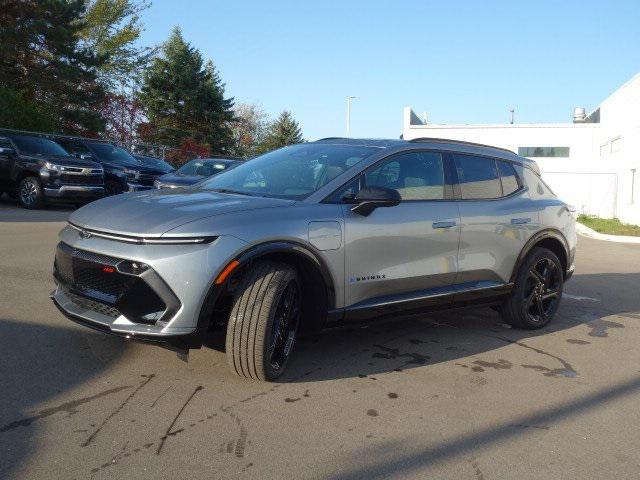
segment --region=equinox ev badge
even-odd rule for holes
[[[86,230],[85,231],[84,229],[79,231],[79,237],[83,239],[87,239],[92,237],[92,234]]]

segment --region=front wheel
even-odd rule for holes
[[[242,377],[266,381],[273,381],[280,377],[285,370],[293,349],[300,320],[302,293],[296,270],[289,265],[277,262],[264,261],[257,264],[244,274],[234,300],[228,323],[226,337],[226,354],[229,365],[236,374]]]
[[[44,204],[44,194],[40,185],[38,178],[34,177],[26,177],[19,182],[18,193],[18,201],[23,208],[30,209],[36,209],[42,207]]]
[[[542,248],[535,248],[528,256],[519,271],[510,297],[502,306],[500,310],[504,321],[518,328],[531,329],[541,328],[549,323],[556,313],[560,303],[563,291],[563,283],[564,277],[561,263],[556,255],[548,249]]]

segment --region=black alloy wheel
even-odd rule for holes
[[[269,347],[269,360],[273,369],[277,371],[285,364],[291,352],[298,326],[301,308],[300,290],[295,280],[291,280],[282,293],[277,307],[273,322]]]

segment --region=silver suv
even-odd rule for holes
[[[60,235],[53,272],[58,285],[51,298],[66,316],[86,326],[128,338],[157,343],[182,351],[203,346],[203,339],[214,330],[226,329],[226,354],[232,370],[242,377],[273,381],[284,372],[298,335],[323,328],[461,306],[492,305],[511,326],[533,329],[547,325],[558,309],[565,281],[572,275],[576,243],[575,222],[570,208],[545,185],[535,162],[498,148],[448,140],[363,140],[331,138],[275,150],[189,188],[129,193],[103,199],[75,211]]]

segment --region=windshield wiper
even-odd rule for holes
[[[218,188],[216,189],[212,189],[213,191],[221,193],[234,194],[236,194],[246,196],[253,196],[252,194],[245,192],[231,190],[229,189]]]

